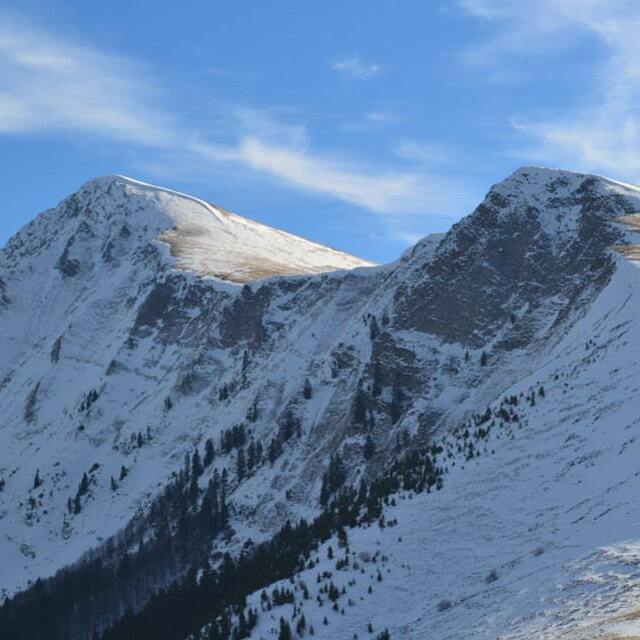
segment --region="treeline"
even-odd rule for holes
[[[320,515],[310,523],[302,519],[296,526],[287,522],[271,540],[242,553],[236,560],[227,554],[218,568],[214,569],[208,563],[200,569],[201,579],[195,579],[199,572],[194,567],[185,579],[176,581],[171,587],[156,594],[140,612],[123,617],[102,636],[102,640],[125,640],[148,637],[157,640],[179,640],[191,635],[202,640],[240,640],[248,636],[257,619],[257,611],[247,607],[247,596],[277,581],[289,578],[305,568],[310,560],[311,553],[323,542],[347,528],[377,522],[384,526],[383,506],[392,494],[401,490],[410,490],[417,493],[442,488],[443,469],[436,464],[441,448],[434,446],[423,450],[412,452],[396,463],[378,479],[370,483],[363,481],[357,489],[343,486]],[[335,473],[340,462],[334,458],[331,473]]]
[[[203,461],[196,449],[143,517],[132,522],[119,537],[109,540],[99,551],[53,577],[39,582],[0,607],[0,635],[8,640],[65,640],[69,638],[88,640],[125,640],[148,637],[157,640],[182,640],[190,635],[199,640],[242,640],[256,624],[258,612],[245,606],[248,595],[281,579],[289,578],[309,564],[311,553],[326,539],[346,528],[376,522],[385,527],[384,504],[393,501],[392,495],[402,490],[418,493],[442,488],[447,463],[455,464],[456,450],[467,462],[481,454],[478,445],[487,441],[493,428],[513,439],[512,427],[522,423],[516,410],[521,403],[531,406],[546,396],[543,387],[503,399],[497,409],[488,408],[444,438],[443,443],[408,451],[380,476],[355,488],[346,485],[346,470],[339,454],[334,454],[323,478],[320,501],[324,511],[310,523],[287,524],[270,540],[256,547],[247,544],[237,558],[211,556],[213,539],[228,527],[227,489],[228,473],[215,470],[207,487],[201,488],[203,471],[214,461],[216,451],[212,440],[205,442]],[[220,450],[235,450],[238,480],[254,464],[263,463],[263,457],[239,426],[222,435]],[[281,445],[300,434],[300,422],[288,412],[273,439]],[[411,449],[408,433],[402,442],[399,434],[398,448]],[[266,451],[265,461],[273,462]]]

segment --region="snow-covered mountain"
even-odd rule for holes
[[[640,635],[634,605],[640,585],[637,401],[640,378],[640,275],[634,243],[640,188],[599,177],[526,166],[492,188],[478,208],[446,234],[425,238],[393,264],[381,267],[257,224],[188,196],[116,176],[95,180],[24,228],[0,253],[0,588],[11,595],[67,566],[71,580],[93,560],[122,569],[123,553],[135,560],[124,579],[131,592],[102,598],[116,604],[98,612],[78,595],[75,611],[53,637],[90,637],[121,617],[127,605],[144,615],[153,592],[181,581],[193,565],[185,591],[206,588],[207,566],[220,571],[221,554],[250,559],[288,521],[311,520],[328,511],[340,513],[303,562],[242,596],[259,615],[239,631],[239,608],[227,610],[225,623],[237,637],[273,637],[285,623],[297,634],[331,638],[376,637],[387,628],[392,638],[567,638]],[[152,574],[140,558],[163,534],[186,548]],[[0,610],[0,623],[23,624],[30,600],[42,606],[42,584]],[[216,520],[204,542],[184,525],[214,499]],[[368,487],[360,497],[343,497],[363,513],[348,519],[334,501],[349,487]],[[225,630],[202,619],[202,638]],[[48,597],[60,598],[60,583],[44,583]],[[171,636],[165,624],[163,638],[195,634],[189,626]],[[271,593],[275,586],[293,592],[283,598]],[[423,482],[410,480],[419,466]]]

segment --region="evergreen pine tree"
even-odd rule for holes
[[[272,438],[269,444],[267,453],[270,464],[273,465],[282,452],[282,447],[278,438]]]
[[[304,399],[308,400],[311,399],[313,392],[311,384],[308,378],[305,378],[303,389],[303,395]]]
[[[247,469],[250,473],[256,464],[256,448],[255,443],[252,439],[247,449],[246,464]]]
[[[254,628],[257,624],[258,618],[258,614],[256,609],[249,609],[248,618],[248,625],[250,630]]]
[[[381,384],[381,369],[380,364],[378,359],[376,358],[374,362],[373,369],[372,397],[379,397],[382,389]]]
[[[379,334],[379,330],[376,317],[372,315],[369,325],[370,338],[373,342]]]
[[[211,623],[208,634],[207,640],[225,640],[220,633],[220,629],[218,623],[215,621]]]
[[[191,473],[196,479],[202,475],[203,471],[203,467],[201,462],[199,453],[197,447],[193,454],[191,466]]]
[[[366,398],[365,393],[360,384],[357,390],[354,401],[353,418],[354,424],[361,426],[366,426]]]
[[[365,460],[370,460],[374,456],[375,452],[375,444],[371,435],[367,435],[363,450],[363,453]]]
[[[189,488],[188,495],[191,503],[195,503],[197,500],[200,491],[198,481],[198,477],[194,474],[190,476]]]
[[[212,463],[215,456],[215,450],[214,445],[212,439],[208,438],[205,443],[205,452],[203,460],[203,467],[206,468]]]
[[[247,410],[246,415],[247,419],[250,422],[255,423],[257,420],[259,415],[257,403],[257,398],[254,398],[253,402]]]
[[[289,409],[285,415],[285,418],[279,429],[278,434],[279,439],[283,444],[289,441],[296,431],[299,426],[297,421],[292,412]]]
[[[88,491],[89,485],[89,481],[86,472],[84,472],[82,477],[79,486],[77,494],[78,496],[82,496],[86,494]]]
[[[240,612],[238,619],[238,629],[237,627],[238,634],[238,638],[241,639],[247,638],[249,635],[249,630],[247,622],[245,617],[244,612]]]
[[[400,418],[402,414],[403,406],[403,393],[397,381],[393,385],[392,391],[391,408],[391,418],[392,424],[397,423]]]
[[[322,480],[320,495],[319,499],[321,506],[326,506],[331,493],[328,479],[327,474],[324,474]]]
[[[280,627],[279,631],[278,640],[292,640],[292,635],[290,627],[288,623],[285,619],[281,617],[280,620]]]
[[[237,455],[236,464],[236,471],[238,482],[242,481],[245,475],[246,468],[245,463],[245,459],[244,450],[241,446],[238,451]]]

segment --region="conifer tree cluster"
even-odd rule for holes
[[[285,413],[284,417],[279,426],[277,434],[271,439],[267,448],[267,457],[272,466],[275,462],[284,451],[284,445],[294,436],[301,437],[301,425],[299,419],[298,420],[290,410]]]
[[[236,475],[238,481],[242,481],[247,475],[251,475],[255,469],[263,464],[263,450],[261,442],[252,439],[246,449],[246,454],[244,447],[240,447],[237,452],[236,463]]]
[[[117,543],[118,554],[112,544],[110,555],[91,558],[46,580],[6,602],[0,609],[0,628],[8,639],[34,640],[51,636],[51,629],[57,629],[61,638],[76,625],[104,630],[98,636],[103,640],[119,640],[148,637],[158,640],[179,640],[206,628],[206,636],[198,636],[202,640],[231,640],[246,637],[257,621],[258,612],[246,607],[246,596],[293,575],[306,566],[312,551],[334,534],[346,545],[346,528],[381,519],[382,506],[391,494],[401,489],[419,491],[441,486],[441,470],[434,459],[442,450],[433,447],[396,462],[380,479],[369,484],[363,481],[358,490],[345,486],[341,459],[337,455],[332,458],[329,470],[336,493],[313,522],[286,523],[273,538],[234,559],[227,553],[219,564],[211,564],[208,551],[215,535],[224,529],[228,520],[226,501],[227,473],[215,471],[205,489],[198,485],[204,468],[197,451],[186,458],[183,468],[152,505],[147,522],[134,524],[126,537]],[[99,612],[117,611],[138,591],[143,594],[163,574],[160,585],[177,572],[177,576],[148,600],[140,602],[137,612],[130,610],[114,619]],[[291,601],[291,591],[279,588],[269,599],[274,606]],[[326,593],[330,601],[336,601],[342,596],[336,587]],[[131,552],[132,541],[138,538],[137,549]]]
[[[40,580],[30,589],[7,601],[0,609],[1,636],[9,640],[75,637],[71,631],[76,628],[99,629],[113,623],[132,601],[143,605],[148,594],[174,581],[191,567],[203,565],[208,557],[212,542],[227,526],[229,514],[226,500],[227,486],[227,472],[214,471],[208,483],[201,488],[198,481],[205,470],[196,449],[185,461],[182,469],[154,500],[144,518],[134,518],[124,531],[109,541],[99,553],[95,552],[79,564],[62,570],[52,578]],[[93,473],[98,465],[93,465],[90,471],[83,473],[75,497],[69,500],[70,513],[79,513],[82,507],[82,498],[89,494]],[[118,483],[126,478],[128,471],[123,465],[118,480],[111,476],[111,490],[117,490]],[[130,610],[123,619],[134,614]]]
[[[368,434],[365,441],[363,449],[363,455],[366,460],[370,460],[375,454],[375,443],[373,439],[370,434]]]
[[[246,432],[243,424],[238,424],[227,430],[222,431],[220,439],[220,446],[223,453],[228,454],[233,449],[244,446],[246,441]]]
[[[320,497],[320,504],[324,506],[328,503],[330,497],[343,487],[346,479],[346,472],[342,458],[339,453],[335,452],[331,457],[328,469],[323,476]]]
[[[79,410],[84,413],[88,412],[91,407],[97,400],[99,396],[98,392],[94,389],[91,389],[84,397],[80,404]]]
[[[259,417],[258,400],[256,397],[247,410],[246,415],[247,420],[252,423],[255,423]]]
[[[89,477],[85,471],[81,478],[76,494],[74,498],[69,498],[67,504],[69,512],[75,515],[79,514],[82,509],[82,498],[88,494],[90,482]]]

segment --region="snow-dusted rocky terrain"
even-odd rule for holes
[[[215,442],[216,454],[196,480],[202,492],[213,475],[227,471],[228,526],[210,541],[211,563],[271,537],[286,520],[313,519],[323,510],[319,497],[331,455],[338,452],[346,473],[345,486],[373,480],[411,450],[437,445],[442,488],[416,494],[403,488],[387,497],[382,520],[347,529],[348,549],[334,535],[311,554],[311,566],[284,581],[296,601],[276,605],[259,590],[247,600],[259,613],[251,638],[277,638],[281,616],[296,633],[324,638],[375,638],[387,628],[392,638],[583,638],[640,636],[640,438],[637,402],[640,379],[640,275],[634,243],[640,188],[593,176],[526,166],[492,188],[478,209],[443,235],[426,237],[395,263],[381,267],[243,219],[197,199],[116,176],[95,180],[23,229],[0,253],[0,588],[9,595],[99,549],[134,518],[142,532],[153,502],[196,449],[203,455],[207,438]],[[260,441],[265,459],[239,474],[238,451]],[[241,446],[222,447],[220,436],[242,423],[245,435]],[[55,637],[90,637],[91,629],[77,629]],[[330,583],[346,592],[327,597]]]

